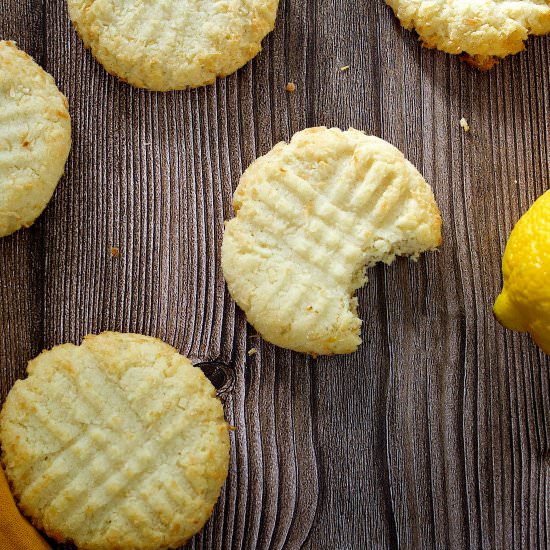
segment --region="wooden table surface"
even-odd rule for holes
[[[531,39],[526,53],[507,59],[489,73],[479,73],[454,57],[421,48],[415,34],[402,30],[382,0],[281,0],[278,22],[259,56],[234,75],[199,90],[160,94],[134,89],[104,73],[72,31],[63,0],[0,0],[0,38],[15,40],[51,73],[69,99],[74,128],[72,153],[64,177],[48,209],[32,228],[0,240],[0,398],[4,398],[15,380],[25,375],[26,362],[45,348],[107,329],[138,332],[162,338],[189,356],[221,363],[206,369],[220,391],[229,421],[234,425],[229,478],[210,522],[189,546],[194,549],[313,549],[360,550],[368,548],[548,548],[550,544],[550,399],[549,360],[524,336],[505,332],[494,320],[490,309],[501,285],[500,262],[508,234],[520,215],[550,184],[550,39]],[[257,157],[298,130],[315,125],[353,126],[393,142],[419,168],[433,188],[443,216],[444,243],[439,253],[370,270],[368,285],[359,292],[364,343],[354,355],[314,359],[274,347],[258,339],[226,292],[219,263],[224,220],[232,216],[231,196],[243,170]],[[464,115],[472,129],[466,134],[458,123]],[[284,90],[288,81],[296,82],[295,94]],[[118,258],[111,257],[111,246],[121,249]]]

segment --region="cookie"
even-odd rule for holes
[[[229,292],[246,314],[248,320],[265,339],[281,347],[312,354],[337,354],[354,352],[361,342],[360,335],[361,320],[357,316],[356,290],[366,282],[365,269],[379,262],[391,263],[397,255],[417,256],[423,251],[435,249],[441,242],[440,215],[431,189],[419,173],[396,148],[382,140],[353,129],[346,131],[321,127],[308,129],[295,134],[289,143],[279,143],[269,153],[255,161],[244,173],[234,195],[235,218],[226,223],[222,249],[222,265]]]
[[[2,447],[2,462],[20,508],[37,526],[58,541],[72,540],[79,548],[94,550],[141,550],[178,547],[199,531],[210,516],[228,472],[229,448],[228,426],[224,419],[222,404],[216,397],[214,388],[202,372],[170,346],[156,339],[133,334],[105,333],[86,337],[80,346],[65,344],[44,352],[28,364],[28,378],[15,383],[0,413],[0,439]]]
[[[135,86],[160,91],[182,89],[210,84],[218,77],[229,75],[253,58],[261,49],[261,41],[274,27],[279,0],[152,0],[145,2],[141,0],[95,0],[67,0],[70,16],[85,45],[108,72]]]
[[[464,54],[468,62],[481,69],[491,68],[500,58],[523,51],[528,35],[541,35],[550,33],[550,3],[546,0],[524,0],[518,1],[484,0],[385,0],[391,6],[403,26],[408,29],[415,29],[426,47],[435,48],[451,54]]]
[[[8,235],[23,227],[29,227],[42,212],[50,200],[63,173],[71,145],[71,126],[67,100],[58,89],[52,77],[36,64],[30,56],[18,49],[13,42],[0,41],[0,237]]]

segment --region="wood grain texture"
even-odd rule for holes
[[[62,0],[0,0],[0,38],[15,40],[53,75],[69,98],[73,124],[73,152],[53,201],[34,227],[0,240],[0,398],[4,398],[16,378],[23,377],[27,361],[42,349],[107,329],[140,332],[160,337],[190,356],[211,363],[203,367],[219,388],[228,419],[234,426],[230,475],[212,519],[188,547],[194,549],[278,549],[453,548],[550,548],[550,474],[549,470],[550,362],[525,336],[503,331],[494,321],[490,309],[501,285],[500,260],[509,232],[521,214],[550,184],[550,40],[532,39],[526,53],[507,59],[489,73],[480,73],[441,52],[422,50],[414,34],[402,30],[383,1],[281,0],[278,23],[259,56],[234,75],[200,90],[160,94],[133,89],[106,74],[85,50],[72,29]],[[355,355],[315,360],[267,345],[254,334],[226,292],[219,264],[223,221],[231,216],[231,196],[241,174],[253,159],[302,128],[321,124],[359,128],[393,142],[421,170],[434,189],[443,216],[445,241],[439,253],[370,270],[368,285],[359,292],[365,343]],[[465,115],[472,129],[464,134],[458,123]],[[289,80],[297,84],[294,94],[284,91]],[[110,257],[113,245],[121,249],[118,258]]]

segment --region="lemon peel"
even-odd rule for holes
[[[502,291],[495,302],[493,310],[497,319],[504,327],[514,331],[530,333],[536,344],[546,353],[550,355],[550,190],[541,196],[521,218],[514,228],[509,238],[503,258],[502,269],[504,282]]]

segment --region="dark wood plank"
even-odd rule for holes
[[[444,548],[543,548],[549,545],[550,489],[548,453],[550,406],[549,360],[526,337],[505,332],[494,321],[490,308],[500,286],[500,260],[509,232],[521,213],[550,185],[550,45],[547,38],[531,39],[527,53],[506,60],[489,73],[480,73],[439,52],[422,50],[414,35],[401,29],[384,2],[281,1],[279,20],[262,53],[238,73],[202,90],[163,94],[135,90],[107,75],[83,48],[68,20],[64,2],[0,0],[0,37],[14,39],[52,73],[70,100],[74,129],[73,152],[55,198],[34,228],[0,240],[0,391],[2,399],[15,379],[24,375],[25,362],[44,348],[106,329],[141,332],[162,338],[193,358],[221,363],[206,369],[220,389],[228,419],[234,426],[231,473],[212,519],[188,547],[197,549]],[[223,221],[231,216],[231,195],[241,174],[253,159],[302,128],[320,124],[357,127],[393,142],[416,164],[432,185],[443,214],[445,243],[439,253],[370,270],[368,286],[359,292],[365,344],[352,356],[316,360],[275,348],[257,338],[228,296],[219,266]],[[465,135],[458,123],[465,115],[472,131]],[[294,94],[284,90],[290,80],[297,85]],[[119,258],[111,258],[111,246],[120,248]]]

